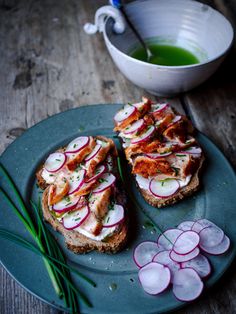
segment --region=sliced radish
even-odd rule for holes
[[[206,277],[210,274],[211,270],[211,268],[210,264],[208,260],[204,255],[200,254],[198,256],[193,259],[192,259],[189,261],[181,263],[181,268],[191,268],[195,270],[201,278],[205,278]]]
[[[90,212],[89,206],[87,205],[78,210],[67,213],[63,218],[63,225],[66,229],[70,230],[74,229],[78,227],[85,221],[88,216]]]
[[[81,136],[83,137],[78,137],[69,143],[67,147],[65,152],[66,154],[75,153],[79,152],[79,151],[87,145],[88,145],[89,141],[89,137],[87,136]]]
[[[138,267],[142,267],[147,264],[151,262],[154,256],[158,253],[163,250],[163,248],[155,242],[149,241],[146,241],[142,242],[135,248],[133,256],[133,259],[135,263]]]
[[[129,105],[128,104],[126,105],[119,111],[118,111],[114,117],[114,120],[119,123],[120,122],[121,122],[129,117],[136,111],[137,111],[137,108],[133,107],[135,106]]]
[[[64,165],[67,159],[65,154],[57,152],[55,153],[50,154],[46,161],[45,162],[45,166],[44,164],[45,169],[49,172],[56,172],[61,169]]]
[[[153,259],[153,262],[157,262],[163,265],[168,266],[169,270],[170,268],[171,276],[171,282],[173,279],[174,275],[176,271],[180,269],[180,263],[178,263],[172,260],[169,255],[170,253],[170,251],[169,250],[165,250],[156,254]]]
[[[77,172],[73,172],[68,178],[69,183],[70,187],[68,194],[69,195],[73,194],[75,192],[81,187],[84,181],[85,173],[86,175],[86,170],[82,169],[84,170],[80,170]]]
[[[141,131],[145,126],[145,123],[143,119],[139,119],[141,120],[138,120],[133,123],[128,127],[125,129],[124,134],[127,134],[125,135],[136,133],[137,131]]]
[[[166,103],[162,103],[164,104],[155,104],[150,107],[152,107],[152,111],[153,113],[162,111],[162,110],[166,109],[167,106],[170,106]]]
[[[215,228],[220,228],[212,222],[207,219],[203,218],[205,219],[200,219],[196,221],[195,222],[193,226],[192,225],[192,230],[198,233],[200,233],[200,231],[206,227],[213,226],[217,227]]]
[[[180,121],[182,117],[178,115],[174,117],[174,118],[168,126],[169,127],[173,125],[179,121]]]
[[[193,146],[195,147],[190,147],[182,151],[177,152],[179,153],[192,154],[200,154],[202,153],[202,149],[199,147]]]
[[[98,186],[93,190],[93,193],[99,193],[107,189],[108,188],[115,182],[116,178],[113,174],[109,173],[106,173],[102,174],[98,181],[100,182]]]
[[[183,231],[182,231],[178,229],[168,229],[158,237],[157,241],[158,245],[159,245],[165,249],[166,250],[171,250],[176,240]]]
[[[135,144],[148,140],[153,134],[155,130],[155,128],[152,124],[151,126],[147,126],[149,127],[138,137],[131,139],[131,144]]]
[[[183,255],[182,255],[175,253],[176,252],[172,250],[170,253],[170,258],[174,261],[180,263],[188,261],[196,257],[200,252],[199,248],[197,246],[194,250],[187,254]]]
[[[184,268],[186,269],[181,269],[176,272],[173,281],[173,292],[176,298],[181,301],[192,301],[199,297],[202,291],[204,286],[202,281],[201,280],[201,279],[195,270],[190,268]]]
[[[158,153],[152,153],[146,154],[146,156],[152,159],[156,159],[161,158],[168,156],[172,154],[172,152],[168,152],[160,154]]]
[[[181,230],[186,231],[191,230],[193,225],[194,225],[195,222],[193,221],[184,221],[180,223],[177,228]]]
[[[100,150],[102,146],[99,144],[97,144],[89,155],[87,155],[85,159],[84,158],[85,162],[86,162],[90,160],[95,157]]]
[[[221,243],[214,247],[205,247],[202,245],[201,244],[201,248],[203,251],[212,255],[219,255],[223,254],[229,249],[230,245],[230,239],[225,235]]]
[[[223,230],[216,226],[212,226],[214,225],[203,228],[199,233],[200,239],[200,248],[201,246],[206,247],[213,247],[219,245],[222,241],[224,237],[224,233]]]
[[[80,198],[81,197],[72,197],[68,196],[66,197],[65,197],[60,201],[52,206],[53,210],[56,212],[61,213],[69,211],[74,209],[75,208],[76,208],[78,202]]]
[[[140,188],[147,190],[149,189],[150,179],[142,177],[141,175],[136,175],[136,180]]]
[[[85,179],[85,183],[88,183],[94,180],[99,178],[106,170],[106,167],[104,165],[100,165],[100,166],[96,168],[94,176],[93,176],[90,178],[86,180]]]
[[[121,223],[124,219],[124,210],[123,206],[116,204],[115,204],[113,208],[109,210],[107,214],[104,219],[103,223],[103,227],[105,228],[109,228],[117,225]]]
[[[171,276],[169,268],[165,266],[155,262],[151,262],[145,266],[140,269],[138,274],[140,282],[145,292],[152,295],[156,295],[164,291],[169,285]]]
[[[198,245],[200,241],[200,237],[199,236],[196,232],[190,230],[182,232],[176,240],[174,244],[173,249],[177,254],[184,255],[189,253],[195,249]]]
[[[167,198],[175,194],[179,189],[179,182],[175,179],[169,179],[161,181],[158,180],[154,177],[150,182],[149,189],[152,194],[157,197],[163,198]]]

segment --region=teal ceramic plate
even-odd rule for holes
[[[91,309],[81,304],[81,313],[136,313],[161,313],[176,309],[184,305],[184,303],[177,301],[170,290],[156,297],[145,294],[138,281],[137,274],[137,269],[132,259],[133,248],[140,242],[144,240],[155,240],[159,235],[145,225],[146,219],[139,211],[132,208],[131,223],[137,228],[132,230],[132,235],[126,249],[115,255],[106,255],[93,252],[85,255],[76,255],[66,249],[61,236],[55,233],[66,255],[73,261],[80,265],[80,270],[94,279],[97,283],[97,288],[92,288],[74,276],[75,283],[88,295],[95,308]],[[222,275],[229,266],[235,255],[236,230],[235,226],[236,222],[235,199],[236,184],[235,175],[230,165],[217,147],[202,134],[198,134],[198,139],[204,150],[207,159],[205,168],[202,178],[202,189],[193,196],[175,205],[162,209],[156,209],[146,204],[135,187],[133,180],[125,169],[126,181],[131,182],[127,187],[133,191],[138,202],[158,224],[164,230],[178,225],[181,221],[189,219],[208,218],[223,228],[231,240],[231,248],[227,254],[218,257],[210,256],[214,271],[206,282],[206,287],[212,286]],[[31,128],[9,146],[1,157],[1,161],[15,181],[27,203],[30,199],[37,201],[40,194],[35,181],[35,171],[50,152],[65,144],[78,135],[104,135],[113,138],[113,116],[121,105],[117,104],[108,104],[83,107],[58,114],[43,121]],[[2,264],[16,281],[21,284],[24,288],[44,301],[60,309],[64,309],[62,301],[57,298],[40,257],[6,240],[0,239],[0,256]],[[18,233],[26,238],[31,240],[21,223],[1,197],[0,226]],[[119,148],[119,142],[115,139],[116,143]],[[1,185],[5,185],[1,178]]]

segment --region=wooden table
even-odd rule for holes
[[[128,82],[116,68],[107,52],[101,35],[89,37],[83,32],[83,24],[88,21],[92,21],[96,9],[108,1],[78,0],[18,0],[0,1],[0,103],[0,132],[1,136],[0,147],[0,153],[16,138],[34,124],[56,113],[85,104],[138,101],[143,94],[148,96],[146,92]],[[236,48],[235,44],[227,59],[218,71],[209,81],[193,91],[169,100],[179,110],[186,113],[198,129],[210,137],[224,153],[235,167],[236,165],[235,147],[236,141],[235,123],[236,119]],[[25,291],[1,267],[0,274],[0,314],[22,313],[27,314],[60,313],[58,311],[45,304]],[[206,294],[190,306],[177,313],[236,313],[236,269],[234,263],[220,282]],[[215,1],[204,1],[216,8],[229,18],[233,24],[236,17],[236,6],[234,1],[213,0]]]

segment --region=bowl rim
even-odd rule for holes
[[[108,21],[113,19],[111,17],[107,18],[104,24],[104,28],[103,33],[104,41],[110,45],[119,54],[127,58],[128,60],[133,61],[141,65],[145,65],[150,67],[154,69],[156,68],[165,69],[175,69],[173,70],[181,69],[185,69],[194,68],[206,65],[212,63],[216,61],[227,54],[231,48],[232,47],[235,34],[231,23],[222,13],[208,5],[199,1],[191,0],[191,2],[197,3],[195,4],[200,5],[204,5],[208,7],[209,9],[214,11],[222,17],[228,24],[231,30],[231,33],[232,37],[229,44],[223,51],[214,57],[207,60],[203,62],[200,62],[195,64],[176,66],[171,66],[154,64],[150,63],[137,59],[134,58],[118,49],[110,40],[107,34],[106,30]],[[132,2],[127,4],[126,6],[135,6],[139,1],[135,2]],[[182,2],[187,2],[185,3],[190,2],[189,0],[182,0]]]

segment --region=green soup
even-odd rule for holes
[[[151,44],[147,45],[151,51],[153,55],[149,61],[148,62],[153,64],[169,66],[177,66],[190,65],[199,63],[199,61],[196,56],[187,50],[180,47],[173,46],[169,45]],[[133,51],[130,55],[134,58],[143,61],[147,61],[147,57],[144,48],[140,47]]]

